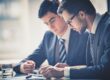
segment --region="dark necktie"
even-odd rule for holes
[[[94,40],[94,34],[90,33],[89,35],[90,39],[90,48],[91,54],[94,54],[93,44]]]
[[[66,51],[64,43],[66,41],[63,39],[59,39],[59,47],[60,45],[59,50],[59,58],[61,63],[66,63]]]

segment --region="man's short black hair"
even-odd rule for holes
[[[96,11],[93,5],[90,1],[91,0],[62,0],[61,4],[58,10],[59,15],[60,14],[65,10],[71,14],[78,14],[79,11],[83,11],[87,14],[92,15],[96,14]]]
[[[47,12],[51,12],[57,14],[57,10],[59,5],[57,2],[53,2],[49,0],[44,0],[41,4],[39,9],[38,16],[40,18],[42,18],[45,14],[46,16]]]

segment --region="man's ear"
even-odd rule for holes
[[[81,19],[85,19],[86,17],[86,13],[83,11],[79,11],[78,15],[80,18]]]

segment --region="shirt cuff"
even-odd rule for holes
[[[64,77],[69,78],[70,78],[70,67],[65,67],[64,70]]]

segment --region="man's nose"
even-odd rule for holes
[[[49,24],[49,26],[52,30],[54,28],[54,24]]]

